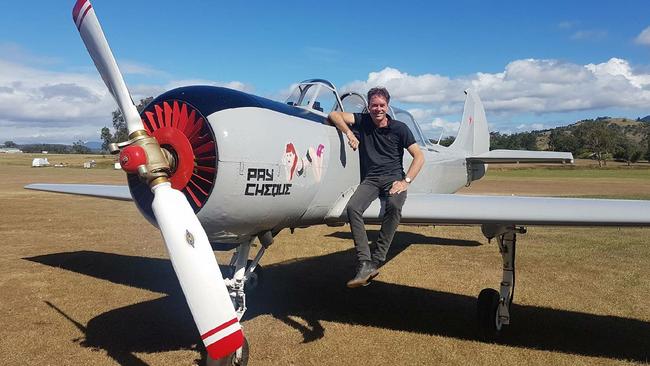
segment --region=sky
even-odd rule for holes
[[[309,78],[329,79],[341,91],[365,92],[378,84],[391,91],[393,105],[410,111],[428,136],[456,135],[466,88],[474,88],[484,102],[490,129],[504,134],[567,125],[578,120],[603,116],[636,118],[650,115],[650,4],[647,0],[611,1],[403,1],[339,1],[317,2],[295,1],[148,1],[96,0],[91,1],[135,101],[176,87],[197,84],[226,86],[281,101],[289,95],[293,84]],[[111,126],[111,112],[117,107],[97,73],[72,20],[73,0],[37,0],[29,2],[7,2],[0,13],[0,144],[8,140],[18,143],[71,143],[78,140],[98,141],[103,126]]]

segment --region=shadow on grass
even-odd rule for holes
[[[395,247],[404,248],[412,244],[424,244],[446,246],[456,246],[469,247],[482,246],[481,242],[473,240],[467,240],[432,237],[415,233],[396,231],[390,250],[393,251]],[[340,231],[325,235],[325,237],[332,237],[353,240],[351,232],[347,231]],[[379,234],[379,230],[367,230],[368,239],[372,241],[376,240]]]
[[[354,255],[351,249],[322,256],[274,264],[264,268],[265,282],[248,296],[248,310],[243,322],[261,315],[269,314],[291,326],[302,334],[305,342],[317,341],[327,332],[321,321],[329,321],[479,341],[475,320],[475,297],[382,282],[380,277],[370,286],[354,290],[346,289],[345,284],[355,265]],[[119,255],[99,252],[81,251],[32,257],[27,260],[87,275],[116,283],[168,294],[164,297],[131,305],[106,312],[92,319],[84,326],[76,322],[54,304],[47,304],[72,322],[85,333],[85,340],[78,342],[83,346],[104,349],[117,362],[123,365],[145,365],[133,355],[138,352],[156,352],[196,348],[199,337],[169,260]],[[521,306],[514,304],[513,309],[513,325],[508,327],[497,343],[512,346],[616,359],[625,359],[643,362],[650,358],[650,323],[634,319],[598,315],[533,306]],[[302,318],[307,326],[291,318]]]

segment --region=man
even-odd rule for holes
[[[362,181],[350,199],[346,208],[359,262],[356,276],[346,284],[352,288],[368,285],[371,279],[379,274],[378,269],[385,260],[388,250],[401,217],[401,210],[406,198],[408,188],[419,172],[424,162],[424,157],[411,132],[405,124],[392,118],[387,114],[390,96],[386,88],[379,87],[368,90],[368,113],[359,113],[333,112],[329,114],[328,121],[344,133],[348,140],[348,144],[355,150],[359,147],[360,153],[361,177]],[[375,249],[371,252],[362,216],[365,210],[378,196],[386,197],[386,205],[380,232],[377,240]],[[410,153],[414,159],[405,175],[402,160],[404,148]],[[350,127],[358,133],[358,139]]]

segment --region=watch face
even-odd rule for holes
[[[412,179],[408,177],[406,177],[405,180],[407,183],[411,183]]]

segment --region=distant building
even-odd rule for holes
[[[84,162],[83,164],[83,168],[88,169],[97,167],[96,166],[96,162],[95,160],[91,160],[87,162]]]
[[[17,153],[22,153],[24,152],[16,148],[10,148],[2,147],[4,148],[0,148],[0,153],[6,153],[10,154]]]
[[[50,164],[47,158],[34,158],[32,162],[32,167],[46,167],[50,165]]]

